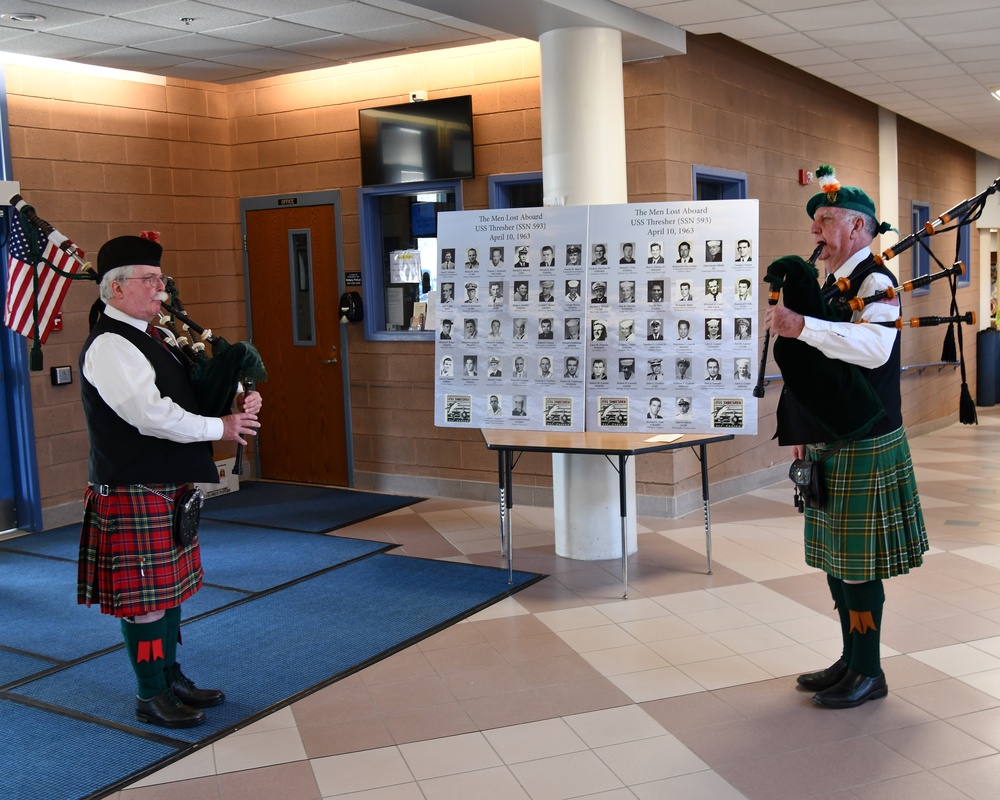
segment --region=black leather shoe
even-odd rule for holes
[[[834,686],[843,678],[848,669],[847,662],[840,658],[831,666],[821,671],[800,675],[797,679],[798,686],[805,690],[819,692]]]
[[[173,693],[168,689],[160,692],[152,698],[145,700],[137,697],[136,708],[136,719],[142,722],[169,728],[184,728],[197,726],[203,722],[205,718],[204,713],[185,704]]]
[[[827,708],[840,709],[854,708],[861,705],[867,701],[884,697],[889,693],[884,673],[876,677],[870,677],[848,670],[842,680],[834,686],[816,694],[811,700],[816,703]]]
[[[180,664],[175,664],[172,671],[172,675],[168,674],[169,688],[183,703],[192,708],[198,709],[216,706],[225,701],[225,694],[219,689],[200,689],[180,671]]]

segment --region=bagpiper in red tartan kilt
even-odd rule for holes
[[[88,605],[97,603],[102,613],[123,617],[131,617],[178,606],[201,587],[203,577],[198,538],[185,548],[176,547],[172,537],[174,503],[153,493],[151,489],[176,500],[192,486],[187,483],[158,483],[112,487],[89,486],[85,493],[85,510],[81,536],[78,578],[78,603]]]

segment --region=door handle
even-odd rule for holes
[[[321,360],[321,363],[325,365],[333,365],[338,363],[337,359],[335,358],[330,358],[332,359],[327,359]]]

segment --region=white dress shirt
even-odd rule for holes
[[[804,328],[798,339],[817,348],[826,356],[867,368],[875,368],[887,363],[897,334],[896,329],[875,324],[854,324],[860,321],[869,322],[893,321],[900,317],[900,306],[895,303],[874,302],[867,305],[859,312],[854,312],[851,323],[832,322],[808,316],[804,318]],[[874,272],[862,281],[857,297],[865,298],[892,285],[888,277],[880,273]],[[846,261],[835,273],[836,278],[847,277],[859,263],[870,255],[870,249],[865,247]]]
[[[225,429],[221,418],[200,416],[187,411],[170,399],[161,395],[155,384],[155,372],[152,365],[139,349],[120,335],[107,332],[96,337],[87,351],[82,368],[83,375],[97,390],[102,399],[126,422],[145,435],[181,443],[221,440]],[[108,304],[104,312],[109,317],[130,325],[145,333],[148,323],[127,315]],[[172,338],[169,332],[163,331],[168,338]]]

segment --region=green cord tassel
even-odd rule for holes
[[[941,360],[944,362],[951,363],[957,362],[957,356],[954,324],[949,324],[943,344]]]
[[[29,371],[41,371],[43,368],[43,356],[40,342],[36,336],[29,351]]]

